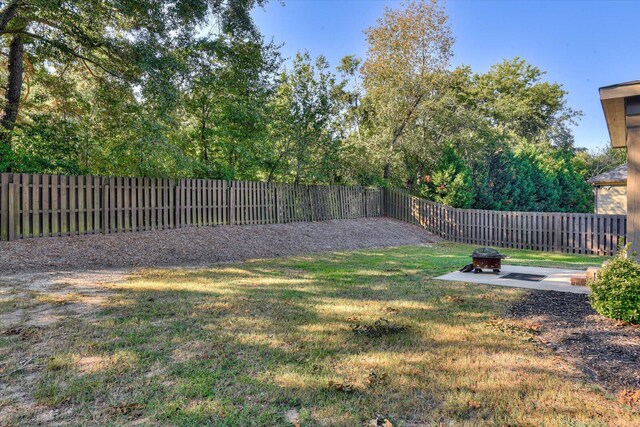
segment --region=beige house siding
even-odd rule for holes
[[[626,185],[618,185],[616,186],[598,186],[594,187],[595,197],[595,213],[602,214],[627,214],[627,189]]]

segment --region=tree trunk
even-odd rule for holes
[[[385,164],[383,179],[387,180],[390,178],[391,166],[391,155],[396,145],[398,140],[403,134],[406,127],[414,112],[417,108],[422,100],[425,94],[423,93],[418,95],[410,107],[400,125],[396,128],[394,132],[391,140],[389,144],[389,155]]]
[[[0,145],[4,146],[0,152],[8,152],[11,148],[11,134],[14,128],[18,113],[23,80],[23,57],[24,51],[21,36],[20,34],[14,36],[11,42],[8,58],[8,81],[6,93],[5,106],[0,124],[3,128],[0,137]],[[2,159],[0,156],[0,163]]]
[[[385,164],[383,178],[386,180],[390,179],[391,165],[389,160],[387,160],[387,161]]]
[[[208,163],[208,147],[206,135],[207,115],[207,107],[204,101],[202,105],[201,116],[201,142],[203,151],[202,155],[203,155],[202,161],[206,164]]]

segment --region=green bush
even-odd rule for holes
[[[626,258],[626,249],[622,249],[617,256],[610,261],[599,273],[597,279],[590,283],[592,293],[590,299],[592,307],[602,315],[614,319],[632,323],[640,323],[640,264],[634,260]]]

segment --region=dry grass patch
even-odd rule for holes
[[[128,280],[109,285],[111,296],[93,315],[42,327],[35,336],[23,340],[20,333],[0,335],[0,375],[6,374],[29,355],[37,356],[32,364],[3,378],[7,387],[24,392],[20,401],[17,394],[0,400],[3,424],[37,425],[47,412],[56,411],[46,422],[98,425],[149,424],[172,425],[310,425],[325,426],[392,425],[396,426],[437,425],[640,425],[638,410],[588,382],[580,372],[531,340],[535,327],[501,320],[506,308],[523,295],[521,290],[435,281],[431,278],[464,264],[471,248],[457,245],[442,245],[431,248],[409,247],[251,262],[200,269],[157,269],[140,271]],[[551,266],[576,265],[593,259],[567,256],[545,264]]]

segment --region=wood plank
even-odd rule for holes
[[[115,198],[113,202],[113,215],[115,219],[115,225],[112,231],[116,231],[119,233],[123,232],[123,224],[124,220],[123,209],[123,183],[121,177],[114,177],[114,184],[112,190],[115,194]]]
[[[109,216],[109,233],[117,232],[117,192],[116,181],[114,177],[109,177],[109,204],[108,208]]]
[[[132,231],[131,222],[131,212],[132,214],[131,205],[131,180],[128,176],[123,179],[123,207],[124,219],[123,228],[126,233]]]
[[[233,181],[228,182],[228,191],[229,196],[228,211],[229,225],[236,225],[235,209],[236,189],[237,188]]]
[[[110,230],[109,213],[109,197],[110,191],[108,181],[103,176],[102,181],[102,234],[108,234]]]
[[[21,237],[26,238],[31,237],[30,214],[31,205],[30,196],[30,174],[21,174],[20,178],[21,192],[21,208],[22,220]]]
[[[41,233],[40,227],[41,213],[40,193],[41,181],[41,174],[34,174],[31,176],[32,182],[31,210],[32,216],[31,214],[32,234],[33,237],[40,237]]]
[[[269,224],[273,223],[272,212],[272,202],[271,187],[269,183],[263,182],[261,183],[262,195],[262,206],[263,224]]]
[[[616,217],[612,215],[609,216],[610,226],[609,231],[610,249],[610,253],[613,253],[615,250],[618,234],[618,230],[617,217]]]
[[[51,184],[50,182],[51,176],[47,174],[43,175],[42,176],[42,234],[45,238],[51,236],[51,201],[50,197],[51,191]]]
[[[229,197],[228,186],[228,181],[220,181],[220,194],[222,202],[221,205],[221,225],[225,225],[229,223],[228,212]]]
[[[246,205],[245,209],[247,221],[245,222],[248,224],[254,224],[253,197],[253,182],[245,182],[246,187],[245,188]]]
[[[93,194],[92,198],[93,202],[93,218],[94,232],[97,233],[101,231],[100,219],[101,215],[101,204],[100,193],[102,185],[102,179],[99,177],[92,177],[93,185]]]
[[[224,207],[225,201],[224,194],[225,190],[226,182],[222,180],[214,180],[214,190],[213,211],[214,215],[213,220],[213,225],[224,225]]]
[[[198,198],[199,202],[198,211],[198,226],[203,226],[204,224],[204,203],[205,205],[204,197],[204,182],[201,178],[197,183],[198,187]]]
[[[208,226],[212,225],[212,211],[211,213],[212,205],[212,187],[211,180],[207,179],[204,181],[205,203],[205,212],[204,225]]]
[[[172,204],[170,195],[172,192],[172,187],[171,180],[165,178],[163,181],[163,211],[164,209],[163,218],[163,223],[164,229],[169,229],[173,228],[171,223],[171,219],[174,215],[172,213]]]
[[[69,234],[73,235],[77,234],[78,229],[77,222],[77,218],[78,214],[77,209],[78,198],[77,193],[77,176],[68,176],[68,183],[69,187],[68,190],[69,206],[68,204],[69,212]]]
[[[144,195],[143,182],[142,178],[137,177],[132,180],[135,184],[135,200],[136,208],[134,213],[136,217],[135,223],[136,225],[136,231],[142,231],[145,229],[144,214]]]
[[[211,225],[216,226],[220,224],[221,218],[220,212],[221,204],[220,190],[221,186],[220,180],[211,180],[212,190],[212,197],[211,202],[212,208]]]
[[[248,208],[249,204],[249,195],[248,182],[244,181],[241,181],[241,189],[242,187],[241,196],[241,208],[240,208],[242,220],[241,225],[245,225],[249,224],[249,212]]]
[[[197,206],[196,195],[195,181],[192,179],[187,180],[188,186],[188,195],[187,199],[188,205],[188,222],[191,227],[197,224],[197,220],[196,207]]]
[[[60,233],[63,237],[69,234],[69,229],[68,194],[68,177],[64,176],[60,176],[59,179],[60,193],[59,197],[60,215]]]
[[[12,213],[9,207],[9,185],[11,177],[10,173],[0,173],[0,240],[5,241],[9,240],[9,217]]]
[[[134,232],[138,231],[138,193],[137,178],[130,178],[130,197],[129,201],[130,217],[130,231]]]
[[[175,224],[176,228],[182,227],[184,220],[183,192],[183,179],[178,179],[176,184],[175,195],[176,216],[175,220]]]
[[[157,185],[157,178],[150,178],[149,183],[150,207],[150,222],[149,227],[152,231],[158,229],[157,203],[157,191],[156,193]]]
[[[20,190],[19,185],[16,181],[18,180],[17,175],[13,175],[13,182],[9,183],[7,187],[8,194],[7,195],[8,217],[7,226],[9,226],[7,236],[9,241],[15,240],[20,234],[19,227],[20,229],[19,220],[19,192]]]
[[[243,181],[235,181],[234,187],[236,190],[236,204],[235,208],[236,222],[237,225],[244,225],[244,220],[245,218],[244,213],[245,201],[244,196],[245,194]]]
[[[58,174],[50,176],[51,198],[51,228],[50,232],[51,236],[57,237],[59,235],[60,227],[60,212],[59,202],[60,182]]]
[[[94,209],[93,196],[93,177],[89,176],[85,176],[85,181],[86,207],[86,225],[87,233],[95,234],[94,224],[93,220],[94,216],[93,209]]]
[[[77,177],[77,199],[78,221],[77,226],[79,234],[86,234],[86,215],[85,206],[86,202],[85,187],[85,177],[79,176],[81,177]]]
[[[274,184],[274,203],[275,215],[276,223],[281,223],[282,221],[282,214],[280,210],[280,189],[278,184]]]
[[[151,229],[151,200],[150,189],[149,178],[142,178],[141,182],[142,188],[142,198],[143,218],[143,230],[147,231]]]
[[[175,222],[175,217],[174,213],[176,204],[175,197],[175,192],[176,184],[175,180],[171,179],[168,182],[168,214],[169,228],[172,229],[176,227]]]
[[[244,181],[244,204],[245,224],[253,224],[253,214],[252,197],[251,199],[252,193],[252,187],[250,182]]]

